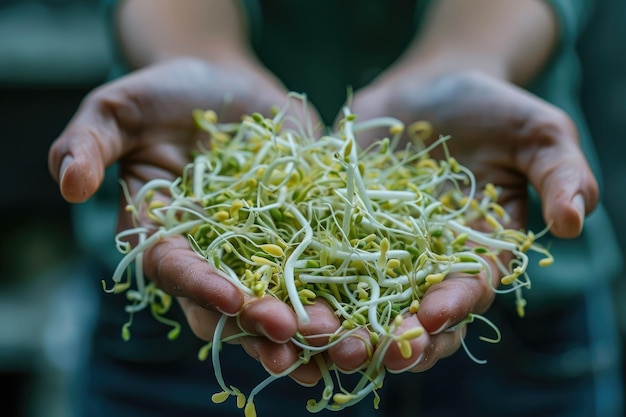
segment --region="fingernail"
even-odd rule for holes
[[[412,367],[415,367],[419,365],[425,360],[426,356],[425,352],[422,352],[414,362],[412,365]]]
[[[257,322],[254,325],[254,329],[258,334],[269,338],[269,335],[266,329],[261,323]]]
[[[208,305],[207,309],[212,310],[214,310],[220,313],[227,316],[232,317],[236,316],[239,311],[240,310],[235,310],[231,311],[224,309],[214,304],[208,304]]]
[[[572,204],[577,212],[578,212],[580,217],[581,221],[585,219],[586,211],[585,202],[581,194],[576,194],[572,200]]]
[[[389,372],[393,374],[398,374],[406,372],[414,369],[422,363],[426,359],[426,355],[423,351],[416,359],[416,360],[409,365],[403,368],[399,369],[388,369]]]
[[[270,332],[266,329],[264,325],[257,321],[254,325],[254,329],[257,334],[266,338],[276,343],[284,343],[287,341],[283,340],[277,340]]]
[[[59,174],[59,183],[62,184],[67,168],[73,161],[74,159],[72,155],[66,155],[63,159],[60,167]]]
[[[446,330],[450,325],[450,320],[448,319],[447,321],[443,323],[443,325],[439,328],[430,333],[434,335],[435,335],[440,333]]]

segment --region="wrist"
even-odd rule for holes
[[[372,87],[383,86],[387,88],[395,84],[399,90],[409,86],[422,86],[430,84],[439,79],[449,76],[476,73],[499,80],[513,82],[513,77],[506,63],[497,56],[480,54],[472,51],[448,49],[444,51],[436,51],[422,50],[418,48],[407,52],[404,56],[372,83]]]
[[[442,0],[433,3],[420,27],[420,33],[414,40],[396,66],[401,71],[417,72],[436,77],[442,75],[453,73],[476,72],[518,85],[524,85],[531,81],[550,59],[558,39],[557,22],[552,10],[544,1],[530,0],[505,1],[499,0],[474,0],[470,2],[463,0]]]

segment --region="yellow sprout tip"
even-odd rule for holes
[[[246,398],[244,394],[240,392],[238,392],[236,396],[236,402],[237,408],[241,409],[242,408],[246,405]]]
[[[222,222],[229,219],[230,217],[230,213],[227,211],[217,211],[213,216],[214,219],[220,222]]]
[[[252,402],[248,402],[245,407],[244,413],[245,417],[256,417],[257,415],[255,407],[253,403]]]
[[[276,266],[276,264],[268,259],[265,258],[261,256],[251,255],[250,259],[254,264],[259,265]]]
[[[501,278],[501,283],[504,285],[509,285],[513,283],[517,278],[518,277],[517,274],[510,274]]]
[[[429,122],[425,121],[418,121],[413,123],[409,126],[409,130],[413,136],[423,140],[431,136],[432,132],[432,126]]]
[[[230,395],[231,394],[225,391],[224,391],[217,393],[213,394],[211,398],[212,402],[217,404],[222,403],[227,400]]]
[[[407,330],[401,334],[400,338],[403,340],[409,340],[414,339],[420,336],[424,333],[424,329],[421,327],[416,327],[411,329]]]
[[[351,395],[347,394],[340,393],[336,393],[333,397],[334,402],[338,404],[344,404],[351,400],[353,398]]]
[[[283,249],[279,246],[275,244],[264,244],[259,247],[266,253],[272,256],[276,257],[280,257],[284,255]]]
[[[212,110],[208,110],[203,113],[203,118],[207,121],[211,123],[217,123],[218,119],[216,112]]]
[[[425,279],[427,283],[432,284],[439,283],[444,280],[445,275],[442,273],[434,273],[436,274],[431,274],[427,275]]]
[[[404,359],[409,359],[412,355],[412,348],[410,342],[407,340],[398,340],[398,345],[401,355]]]
[[[393,135],[402,134],[404,131],[404,126],[401,124],[397,124],[390,127],[389,132]]]
[[[544,258],[539,261],[539,266],[543,267],[547,267],[552,265],[554,261],[554,259],[552,258]]]

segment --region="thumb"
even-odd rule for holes
[[[530,182],[536,190],[542,202],[542,210],[544,219],[551,227],[551,231],[555,236],[563,238],[573,238],[579,235],[583,226],[585,216],[591,212],[597,204],[599,194],[597,181],[578,143],[578,137],[571,121],[564,116],[561,122],[556,122],[548,132],[538,133],[539,137],[536,141],[540,146],[526,148],[518,153],[518,160],[521,165],[521,171],[525,172]]]
[[[58,182],[62,196],[69,202],[77,203],[86,201],[95,193],[102,183],[106,168],[123,155],[123,145],[121,133],[115,117],[115,105],[120,105],[100,94],[94,94],[88,96],[66,128],[50,147],[48,158],[48,164],[51,175]]]

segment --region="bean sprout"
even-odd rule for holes
[[[123,338],[129,339],[133,314],[149,306],[155,318],[173,327],[168,337],[176,338],[180,325],[164,317],[171,303],[171,297],[143,278],[142,253],[157,241],[175,235],[187,235],[191,248],[225,278],[250,296],[271,296],[290,304],[302,324],[310,321],[305,307],[321,297],[331,305],[342,324],[325,346],[312,347],[300,333],[291,341],[302,350],[299,361],[280,375],[271,375],[247,396],[224,382],[218,353],[226,317],[219,321],[213,341],[200,350],[200,358],[206,358],[210,349],[215,372],[223,391],[211,397],[218,403],[233,395],[247,417],[256,416],[252,398],[269,383],[313,358],[321,369],[324,389],[320,399],[307,402],[308,411],[337,410],[350,406],[373,393],[375,408],[380,399],[376,391],[382,384],[387,371],[381,361],[392,343],[397,343],[403,355],[411,356],[409,341],[421,335],[424,329],[412,329],[396,334],[404,315],[415,314],[426,291],[453,273],[483,274],[491,284],[493,272],[502,274],[502,286],[492,287],[497,293],[514,292],[519,315],[525,314],[521,289],[531,287],[526,271],[529,250],[545,255],[540,264],[547,267],[553,260],[548,251],[537,243],[535,233],[505,228],[509,216],[498,203],[498,190],[492,183],[478,191],[473,173],[448,154],[446,143],[450,137],[441,137],[426,145],[424,140],[432,129],[423,120],[407,128],[398,120],[387,117],[361,122],[345,106],[337,131],[315,139],[310,119],[298,120],[290,115],[294,101],[306,108],[306,97],[292,93],[290,104],[268,118],[256,113],[244,117],[241,123],[220,124],[214,111],[197,110],[193,113],[198,126],[210,136],[210,149],[200,149],[180,177],[172,181],[157,179],[144,184],[134,200],[128,196],[128,210],[136,220],[145,213],[159,228],[151,236],[143,226],[121,232],[115,242],[124,256],[112,278],[114,284],[107,292],[125,292],[132,303],[126,307],[131,319],[123,326]],[[344,338],[364,328],[375,345],[357,383],[351,390],[341,384],[341,370],[321,359],[320,354]],[[387,127],[390,137],[381,138],[365,149],[360,148],[356,136],[368,129]],[[435,147],[443,147],[445,158],[438,161],[429,156]],[[166,203],[151,200],[156,193],[166,194],[171,200]],[[498,256],[508,252],[512,260],[505,265]],[[492,271],[485,259],[493,260],[500,271]],[[473,314],[460,325],[479,319],[489,322]],[[138,237],[134,247],[127,242],[129,235]],[[399,148],[403,135],[410,138],[404,148]],[[480,220],[488,229],[472,228]],[[496,339],[482,339],[496,343],[500,336],[494,325]]]

